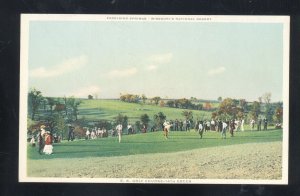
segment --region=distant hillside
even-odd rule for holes
[[[128,116],[130,122],[133,123],[138,120],[140,120],[140,116],[147,113],[151,120],[153,120],[153,116],[159,112],[163,112],[167,117],[168,120],[184,119],[182,113],[185,109],[172,108],[168,107],[162,107],[154,105],[137,103],[130,103],[124,102],[117,100],[99,99],[95,100],[91,100],[83,99],[79,107],[79,118],[83,117],[88,120],[113,120],[119,113]],[[194,119],[200,118],[211,119],[211,112],[206,111],[192,110],[193,112]]]

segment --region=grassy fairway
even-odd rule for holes
[[[139,119],[142,114],[148,114],[151,120],[156,113],[162,112],[166,115],[168,119],[183,119],[182,113],[183,109],[156,106],[154,105],[130,103],[122,102],[118,100],[84,100],[80,105],[79,110],[79,117],[84,117],[88,120],[98,120],[100,119],[111,120],[115,117],[120,113],[129,117],[129,119],[132,123]],[[199,117],[203,118],[210,119],[211,115],[211,112],[193,110],[194,119],[195,118]]]
[[[158,153],[176,152],[181,151],[204,148],[207,147],[231,145],[235,144],[254,143],[278,141],[282,141],[282,130],[255,131],[236,132],[234,137],[230,137],[228,132],[227,135],[227,139],[221,139],[220,133],[212,132],[205,132],[202,140],[200,139],[198,134],[194,131],[188,132],[171,132],[168,141],[163,136],[162,131],[144,134],[128,135],[124,135],[122,138],[122,143],[118,143],[117,137],[111,137],[92,140],[82,140],[70,142],[65,141],[58,144],[54,144],[54,154],[49,156],[47,155],[39,155],[36,148],[28,147],[28,159],[44,159],[67,158],[96,157],[101,157],[122,156],[139,154]]]

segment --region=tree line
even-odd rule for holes
[[[92,122],[85,119],[85,117],[78,118],[80,103],[81,105],[81,100],[71,96],[71,97],[56,98],[52,97],[44,97],[41,91],[35,89],[31,89],[28,93],[28,128],[39,127],[39,123],[43,123],[47,125],[52,133],[56,132],[62,134],[67,132],[67,125],[70,124],[76,125],[78,133],[84,134],[82,127],[87,127],[96,126],[100,128],[113,129],[116,124],[122,124],[124,128],[128,125],[129,121],[128,115],[118,114],[112,121],[104,120],[100,120]],[[252,102],[248,102],[244,99],[238,99],[240,100],[229,98],[223,99],[219,99],[220,103],[219,106],[212,111],[210,118],[215,119],[247,119],[252,119],[256,120],[260,118],[266,118],[270,123],[275,122],[282,122],[283,112],[283,102],[273,103],[271,101],[271,93],[266,93],[257,99],[259,100]],[[201,106],[197,106],[197,99],[188,99],[184,98],[180,99],[164,100],[159,97],[154,97],[149,100],[152,104],[159,105],[163,100],[164,106],[184,109],[181,113],[184,119],[193,121],[194,116],[192,110],[198,107],[197,109],[212,108],[211,103],[208,102]],[[167,118],[165,114],[160,111],[151,118],[146,114],[141,115],[138,120],[132,123],[136,128],[139,131],[146,127],[146,130],[151,125],[159,129]],[[131,94],[120,95],[120,100],[131,103],[141,102],[142,103],[146,103],[147,97],[144,95],[140,96]],[[207,116],[198,117],[197,120],[209,120]]]
[[[251,103],[246,101],[245,99],[240,99],[240,100],[229,98],[224,99],[220,104],[218,110],[212,113],[212,118],[215,119],[217,118],[222,119],[242,119],[244,118],[253,119],[256,121],[259,119],[267,119],[271,123],[276,122],[281,123],[283,116],[283,102],[271,103],[271,93],[266,93],[257,99],[259,100]]]
[[[121,101],[129,103],[141,103],[145,104],[147,100],[149,102],[148,103],[163,107],[167,107],[185,109],[198,110],[202,110],[211,111],[215,109],[210,102],[205,102],[204,104],[200,103],[199,104],[197,99],[193,97],[191,97],[191,99],[184,98],[178,99],[162,99],[161,97],[157,96],[151,98],[147,98],[144,94],[140,96],[141,95],[135,94],[121,94],[119,98],[120,100]]]
[[[28,128],[32,127],[38,127],[40,123],[47,124],[49,128],[51,133],[60,130],[66,130],[66,123],[71,123],[78,120],[78,114],[79,110],[78,108],[81,103],[81,100],[77,99],[73,96],[60,98],[46,97],[43,96],[41,91],[37,90],[33,88],[29,91],[28,96]],[[35,121],[41,122],[36,124]]]

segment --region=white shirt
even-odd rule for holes
[[[164,122],[163,125],[164,126],[166,126],[170,124],[168,122]]]
[[[202,130],[203,128],[202,124],[200,122],[199,127],[199,129]]]
[[[119,132],[123,131],[122,130],[122,125],[120,123],[118,126],[117,124],[116,130]]]

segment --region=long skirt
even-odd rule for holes
[[[52,154],[53,152],[53,146],[51,145],[45,145],[43,151],[45,154]]]

